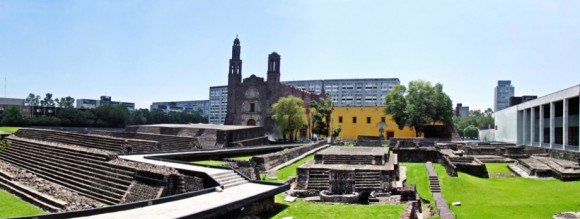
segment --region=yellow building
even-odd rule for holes
[[[406,127],[402,130],[399,129],[396,123],[392,119],[392,115],[384,115],[384,108],[378,106],[376,107],[334,107],[331,117],[331,130],[335,127],[341,126],[342,130],[340,133],[339,138],[346,140],[355,140],[359,135],[370,136],[379,136],[379,123],[383,121],[386,125],[383,134],[387,139],[391,137],[415,137],[415,132],[412,128]]]

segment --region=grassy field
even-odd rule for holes
[[[39,208],[26,202],[15,196],[3,190],[0,190],[0,218],[12,217],[25,216],[29,216],[41,214],[46,213]]]
[[[404,209],[404,205],[356,205],[334,204],[330,204],[316,203],[297,200],[296,202],[290,203],[284,201],[285,195],[280,194],[275,197],[276,204],[275,211],[267,214],[258,215],[262,218],[272,218],[277,219],[292,216],[297,219],[320,218],[326,218],[332,219],[334,218],[361,219],[370,218],[368,219],[381,218],[392,219],[399,218]]]
[[[13,133],[17,131],[20,127],[0,127],[0,131],[8,132]]]
[[[313,159],[315,155],[310,155],[294,163],[279,170],[275,173],[275,175],[277,179],[273,180],[267,180],[265,181],[278,182],[283,182],[287,180],[289,178],[287,177],[296,176],[296,168],[302,165],[306,162]],[[263,173],[260,177],[263,179]]]
[[[198,161],[192,161],[189,163],[202,165],[217,166],[221,166],[227,164],[227,162],[214,160],[202,160]]]
[[[433,203],[432,195],[429,189],[428,178],[426,168],[424,163],[400,163],[407,168],[407,180],[405,184],[416,184],[417,191],[422,198],[428,200]]]
[[[580,211],[580,181],[572,182],[564,182],[552,179],[529,179],[517,177],[515,178],[488,178],[490,179],[479,178],[459,172],[456,178],[449,177],[441,165],[434,164],[440,178],[442,185],[442,191],[445,198],[448,203],[459,201],[463,206],[452,206],[451,210],[456,214],[457,218],[523,218],[527,219],[536,218],[549,218],[556,213],[566,211]],[[491,172],[506,171],[501,166],[493,164],[491,168]]]
[[[488,163],[484,164],[486,165],[488,172],[489,173],[512,173],[508,168],[507,166],[512,163]]]

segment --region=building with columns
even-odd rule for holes
[[[495,113],[495,120],[496,128],[494,136],[496,141],[546,148],[580,151],[579,144],[580,128],[579,130],[580,118],[580,106],[579,108],[580,84],[551,94],[500,110]]]

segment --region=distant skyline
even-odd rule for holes
[[[580,84],[580,1],[416,1],[170,1],[42,1],[0,0],[0,77],[7,77],[7,98],[25,98],[30,92],[42,96],[49,91],[56,98],[71,96],[77,99],[97,99],[104,94],[116,101],[135,102],[137,108],[147,108],[153,102],[209,99],[209,86],[227,85],[227,70],[233,40],[238,35],[242,45],[243,76],[266,77],[267,55],[276,50],[281,56],[281,81],[356,78],[399,78],[404,85],[418,79],[443,84],[454,105],[458,102],[473,109],[493,108],[494,88],[499,80],[511,80],[517,95],[544,95]],[[5,96],[3,86],[0,96]]]

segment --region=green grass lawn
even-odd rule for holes
[[[485,164],[489,174],[496,173],[512,173],[508,168],[507,166],[512,163],[487,163]]]
[[[245,161],[248,161],[254,156],[256,155],[248,155],[250,156],[245,156],[231,157],[230,159]]]
[[[27,216],[31,216],[40,214],[44,214],[46,213],[39,208],[22,200],[16,196],[9,193],[3,190],[0,190],[0,218],[12,217]]]
[[[425,165],[424,163],[401,163],[401,166],[405,166],[407,169],[407,180],[405,184],[415,184],[417,191],[422,198],[428,200],[433,204],[432,194],[429,189],[428,177]]]
[[[277,179],[275,180],[268,180],[266,181],[278,182],[282,182],[286,181],[289,177],[294,176],[296,176],[296,169],[303,164],[308,161],[314,159],[314,155],[312,154],[294,163],[279,170],[275,173],[275,175]],[[263,176],[260,177],[263,178]]]
[[[270,212],[266,214],[258,215],[262,218],[274,218],[274,219],[292,216],[297,219],[320,218],[331,219],[335,218],[358,219],[363,219],[367,218],[371,219],[380,218],[392,219],[399,218],[404,209],[404,205],[357,205],[335,204],[316,203],[298,200],[296,202],[290,203],[284,201],[285,195],[280,194],[275,196],[276,205],[274,212]]]
[[[21,127],[0,127],[0,131],[8,132],[13,133],[14,133]]]
[[[221,166],[226,164],[228,163],[224,161],[212,160],[202,160],[198,161],[192,161],[189,163],[202,165],[217,166]]]
[[[566,211],[580,211],[580,181],[572,182],[564,182],[552,179],[528,179],[519,177],[513,178],[479,178],[459,172],[457,178],[449,177],[446,173],[444,167],[438,164],[434,164],[440,178],[442,185],[442,191],[445,198],[448,203],[459,201],[463,206],[451,206],[451,210],[456,214],[457,218],[523,218],[527,219],[536,218],[549,218],[556,213]],[[492,165],[492,171],[504,171],[501,165]]]

